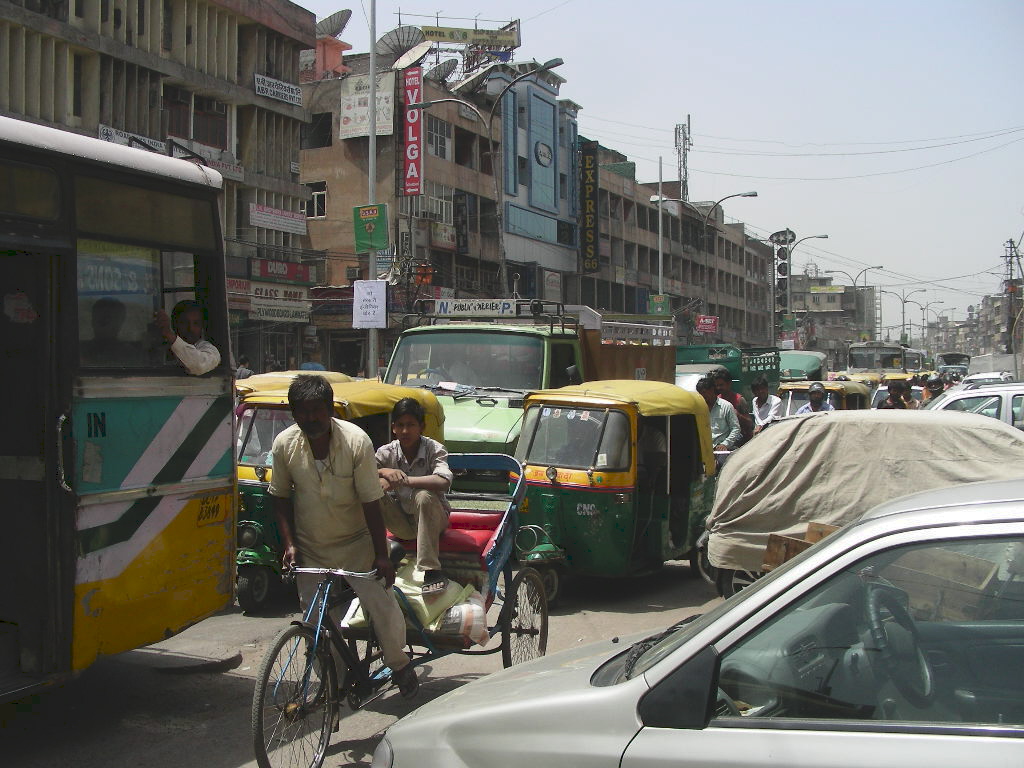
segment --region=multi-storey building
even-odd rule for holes
[[[314,14],[286,0],[255,3],[238,0],[0,0],[0,114],[180,157],[190,157],[218,170],[224,177],[223,219],[232,311],[232,337],[235,354],[246,353],[260,371],[268,358],[284,361],[301,356],[302,328],[309,319],[308,286],[320,281],[315,255],[303,249],[307,225],[299,209],[306,192],[298,182],[299,136],[305,117],[298,86],[299,51],[314,47]]]

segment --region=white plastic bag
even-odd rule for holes
[[[473,588],[465,600],[452,606],[437,618],[429,627],[430,631],[440,634],[464,637],[481,646],[486,645],[490,638],[486,621],[486,613],[483,596]]]

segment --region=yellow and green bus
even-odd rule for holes
[[[233,396],[220,213],[222,179],[216,172],[190,162],[0,116],[0,283],[2,287],[0,400],[5,426],[0,433],[0,513],[7,544],[6,584],[0,591],[0,701],[15,699],[87,668],[98,656],[132,649],[166,638],[225,607],[232,600],[237,484],[232,453]],[[221,365],[202,376],[189,376],[163,343],[154,325],[155,314],[189,298],[205,310],[206,338],[220,350]]]

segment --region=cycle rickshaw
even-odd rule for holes
[[[263,768],[320,768],[343,702],[356,711],[388,690],[392,671],[382,663],[380,649],[372,628],[340,625],[332,616],[333,608],[351,603],[355,596],[342,571],[323,569],[295,569],[324,577],[302,620],[292,622],[276,638],[260,666],[253,700],[252,727],[257,762]],[[440,634],[424,627],[402,593],[397,593],[407,617],[407,645],[411,648],[412,664],[421,664],[451,653],[478,655],[501,653],[504,667],[544,655],[547,641],[548,608],[541,576],[533,568],[523,567],[513,574],[512,552],[518,525],[518,510],[526,489],[521,466],[513,457],[499,454],[449,454],[449,465],[455,473],[480,470],[510,472],[517,478],[508,494],[449,493],[452,512],[439,549],[442,568],[451,579],[473,585],[483,597],[489,620],[497,608],[496,622],[487,626],[490,642],[475,650],[472,641],[460,635]],[[414,551],[416,542],[401,542],[406,551]],[[374,574],[346,574],[366,578]]]

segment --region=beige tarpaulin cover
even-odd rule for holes
[[[770,532],[802,538],[808,522],[817,521],[838,525],[847,524],[878,504],[910,493],[967,482],[1024,477],[1024,433],[995,419],[961,412],[929,411],[862,410],[829,412],[790,418],[777,423],[733,454],[720,473],[713,509],[706,526],[711,533],[707,549],[713,566],[759,572]]]

